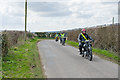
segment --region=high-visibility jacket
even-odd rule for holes
[[[78,37],[78,41],[85,41],[89,39],[93,41],[94,41],[88,34],[84,34],[84,37],[82,33],[80,33]]]
[[[65,34],[61,34],[62,39],[64,36],[65,38]]]
[[[60,35],[56,34],[56,38],[57,37]]]

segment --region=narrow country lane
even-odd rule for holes
[[[64,46],[63,46],[58,42],[53,41],[55,40],[45,40],[38,43],[39,52],[41,57],[42,63],[44,67],[46,76],[48,77],[46,78],[118,78],[118,65],[109,61],[105,60],[102,59],[97,56],[94,56],[93,61],[90,61],[84,58],[79,55],[78,49],[68,45]]]

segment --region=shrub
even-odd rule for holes
[[[15,45],[16,45],[22,41],[24,40],[24,32],[22,31],[3,31],[2,34],[1,39],[2,37],[2,56],[3,56],[7,55],[9,48],[10,48]],[[33,34],[29,32],[27,32],[27,39],[34,37],[33,36]]]
[[[108,25],[110,26],[106,26],[102,27],[100,26],[92,28],[88,28],[86,29],[88,34],[95,40],[95,44],[94,47],[97,48],[108,50],[112,52],[118,52],[118,25],[113,25],[115,26],[111,25]],[[76,29],[78,30],[74,30],[68,31],[68,40],[75,41],[77,42],[77,39],[80,32],[81,34],[81,29]]]

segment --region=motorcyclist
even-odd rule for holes
[[[61,37],[64,42],[66,41],[66,36],[65,32],[62,32]]]
[[[55,37],[56,37],[60,36],[56,33]]]
[[[59,34],[57,33],[56,32],[55,39],[58,40]]]
[[[89,39],[93,42],[95,41],[87,34],[85,29],[82,29],[82,33],[80,33],[78,37],[79,46],[80,56],[82,53],[82,48],[84,44],[84,40],[85,41]]]
[[[60,43],[62,43],[62,36],[61,38],[62,33],[61,32],[59,36],[60,40]]]

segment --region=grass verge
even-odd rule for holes
[[[44,78],[43,72],[42,69],[41,60],[40,62],[39,54],[38,52],[36,42],[37,44],[38,40],[36,37],[35,39],[27,40],[24,45],[19,45],[21,46],[14,47],[10,49],[8,55],[2,58],[2,77],[5,78]]]
[[[120,61],[120,57],[118,57],[118,55],[109,51],[105,50],[103,50],[96,48],[92,48],[93,54],[98,55],[100,57],[113,62],[119,64],[118,61]],[[76,42],[67,40],[66,41],[67,44],[72,46],[78,48],[79,44],[80,43]]]

